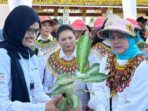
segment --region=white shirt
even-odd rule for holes
[[[119,93],[115,96],[112,99],[112,105],[113,111],[146,111],[146,110],[148,107],[148,62],[144,61],[143,62],[142,61],[138,67],[137,67],[129,85],[129,87],[127,87],[122,91],[124,92]],[[94,84],[93,85],[92,90],[94,91],[95,95],[96,96],[92,96],[89,102],[89,107],[93,109],[95,111],[109,111],[109,106],[110,90],[106,85],[106,81],[103,82]],[[105,70],[107,57],[106,57],[102,59],[100,66],[100,72],[108,74],[107,73],[109,72]],[[117,60],[117,61],[119,65],[123,65],[128,61],[122,60]]]
[[[20,59],[20,63],[22,67],[22,69],[24,73],[24,75],[26,82],[31,102],[27,102],[25,103],[18,101],[11,102],[11,76],[10,72],[11,72],[10,58],[8,54],[7,55],[7,50],[0,48],[0,84],[0,111],[45,111],[45,103],[51,99],[44,93],[40,79],[38,67],[39,67],[38,61],[36,55],[32,56],[29,60],[27,59]],[[29,88],[31,80],[35,81],[34,82],[34,86],[35,86],[34,90],[30,90],[30,88]],[[30,60],[30,64],[29,62]]]
[[[50,93],[52,92],[54,88],[49,89],[49,86],[53,85],[55,83],[56,79],[56,77],[51,74],[53,73],[48,70],[46,70],[44,81],[44,89],[46,93]],[[81,99],[83,106],[83,110],[81,111],[86,111],[87,106],[89,98],[88,94],[83,92],[78,92],[77,95],[82,98]],[[74,52],[70,57],[67,57],[63,51],[64,50],[60,50],[60,55],[59,53],[60,58],[62,58],[68,61],[73,60],[71,59],[76,58],[76,49]],[[76,90],[85,89],[91,90],[91,84],[88,84],[80,82],[79,85],[78,85]],[[97,56],[93,55],[91,55],[90,54],[89,59],[90,66],[93,64],[98,62]]]

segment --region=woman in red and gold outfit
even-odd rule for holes
[[[92,90],[94,91],[95,95],[96,96],[92,96],[89,102],[89,107],[95,111],[145,111],[148,107],[148,94],[147,96],[148,88],[148,74],[147,76],[148,68],[148,62],[144,60],[142,53],[137,46],[135,40],[135,35],[133,26],[127,21],[122,19],[121,19],[114,21],[110,26],[106,27],[99,32],[100,37],[105,38],[110,40],[112,48],[112,54],[107,56],[102,59],[100,66],[100,72],[105,73],[109,76],[107,80],[103,82],[95,84],[93,84]],[[143,103],[141,104],[138,103]]]
[[[50,56],[47,62],[47,69],[45,73],[44,84],[43,82],[45,92],[51,94],[54,88],[48,88],[51,86],[55,83],[56,80],[58,75],[65,73],[69,74],[73,76],[75,74],[76,68],[76,38],[73,29],[68,25],[61,25],[58,30],[57,32],[57,36],[58,42],[61,48],[50,55]],[[83,92],[78,92],[78,96],[81,98],[82,104],[82,111],[87,111],[87,106],[89,98],[88,94]],[[88,57],[88,62],[90,66],[98,61],[97,58],[97,56],[93,55],[90,54],[89,59]],[[84,89],[86,90],[86,88],[90,89],[91,87],[90,85],[81,82],[77,87],[77,90]]]

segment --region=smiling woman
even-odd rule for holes
[[[148,65],[147,61],[145,61],[143,56],[141,52],[136,44],[136,39],[133,32],[134,29],[131,24],[127,21],[123,19],[119,19],[110,24],[110,26],[106,27],[99,32],[100,37],[104,38],[105,39],[109,39],[111,43],[113,53],[103,58],[100,64],[100,72],[105,73],[109,75],[109,77],[105,82],[93,84],[93,86],[92,90],[95,90],[94,94],[95,96],[90,97],[89,106],[90,108],[96,111],[146,111],[148,104],[147,100],[148,100],[147,92],[148,90],[147,85],[148,87],[148,78],[147,74],[148,70]],[[143,104],[136,105],[141,102],[143,102]],[[111,19],[113,18],[107,18],[109,19],[107,20]]]
[[[14,10],[12,10],[6,19],[5,24],[3,30],[4,42],[0,43],[0,77],[1,75],[0,82],[0,107],[1,111],[34,111],[58,111],[58,108],[56,108],[56,105],[60,99],[60,97],[58,97],[52,100],[45,94],[42,88],[42,86],[39,75],[39,70],[37,57],[34,53],[30,48],[30,47],[36,38],[39,33],[39,25],[40,21],[38,16],[34,11],[33,9],[27,6],[17,6]]]
[[[113,50],[117,52],[119,54],[121,54],[125,52],[128,48],[128,39],[124,34],[117,31],[113,31],[111,32],[110,33],[109,38],[111,42]]]
[[[58,30],[57,32],[57,36],[58,42],[60,46],[60,49],[52,53],[48,59],[47,64],[47,69],[45,75],[44,84],[43,82],[45,92],[49,94],[52,94],[53,90],[56,87],[49,87],[54,85],[56,80],[57,80],[58,76],[66,74],[72,77],[76,75],[76,58],[77,60],[76,53],[76,38],[74,32],[74,30],[68,25],[61,25]],[[88,93],[77,92],[77,95],[81,98],[82,104],[82,109],[77,108],[75,109],[71,108],[64,111],[87,111],[88,108],[87,105],[89,98]],[[75,91],[82,90],[82,89],[86,90],[92,88],[87,84],[82,82],[78,82],[78,86],[77,84]],[[90,53],[90,55],[87,62],[88,62],[90,66],[98,61],[94,55],[91,55]]]
[[[33,44],[35,40],[39,34],[40,33],[39,24],[40,23],[36,22],[32,25],[31,25],[25,34],[25,37],[23,39],[23,43],[22,44],[26,47],[31,47]]]

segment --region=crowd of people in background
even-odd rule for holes
[[[52,19],[47,16],[38,16],[36,12],[30,7],[22,5],[17,7],[10,12],[5,21],[4,27],[0,31],[0,111],[59,111],[58,105],[63,96],[60,95],[53,97],[46,96],[51,94],[54,88],[48,88],[53,86],[58,76],[64,73],[74,75],[76,71],[76,42],[84,35],[89,35],[91,42],[91,50],[88,58],[89,68],[95,63],[100,64],[98,72],[104,73],[109,76],[107,80],[100,83],[93,83],[89,84],[80,82],[75,89],[79,90],[82,89],[91,91],[95,91],[93,96],[89,92],[85,93],[76,93],[81,98],[82,108],[73,110],[74,111],[146,111],[148,108],[148,68],[148,20],[142,16],[137,18],[137,20],[130,18],[124,19],[117,15],[111,14],[106,17],[99,17],[95,19],[92,28],[81,19],[77,19],[70,24],[65,24],[59,25],[58,20],[56,19]]]

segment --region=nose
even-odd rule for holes
[[[37,37],[36,33],[35,32],[29,36],[31,37],[31,38],[35,40]]]
[[[67,44],[71,42],[70,41],[68,38],[66,41]]]

